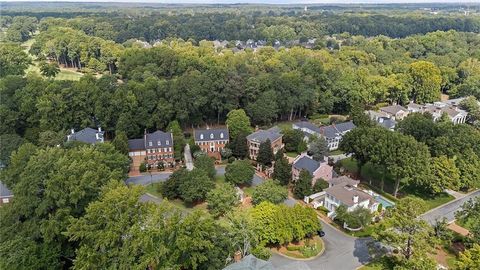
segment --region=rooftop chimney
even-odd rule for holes
[[[74,134],[75,132],[73,128],[71,130],[71,134]]]
[[[240,250],[239,250],[235,252],[234,256],[234,260],[235,262],[239,262],[242,258],[242,254]]]
[[[358,203],[359,197],[358,195],[354,195],[353,198],[353,203],[357,204]]]

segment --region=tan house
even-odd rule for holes
[[[282,140],[283,135],[280,133],[280,129],[277,127],[273,127],[267,130],[258,130],[251,134],[247,136],[247,140],[249,151],[249,156],[251,160],[256,160],[259,150],[260,144],[264,142],[268,139],[270,140],[272,150],[274,154],[278,151],[284,147]]]
[[[392,105],[390,106],[382,107],[378,110],[381,112],[387,115],[390,119],[397,120],[401,120],[406,117],[409,113],[409,111],[408,109],[403,107],[404,106],[396,105]]]
[[[195,144],[199,146],[202,151],[208,154],[208,156],[213,157],[217,159],[221,159],[221,152],[229,141],[229,133],[227,128],[219,128],[215,129],[194,129],[194,138]]]
[[[146,162],[150,168],[157,168],[161,166],[170,167],[175,165],[173,142],[173,135],[169,132],[157,131],[153,133],[145,133],[143,138],[137,139],[128,139],[129,155],[133,159],[134,167],[138,167],[142,162]]]

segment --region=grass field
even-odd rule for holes
[[[391,200],[394,188],[394,180],[392,176],[387,173],[383,173],[383,169],[370,163],[368,163],[363,166],[361,173],[361,177],[364,182],[371,182],[370,186],[377,189],[376,192],[383,193],[378,189],[380,186],[382,175],[384,178],[384,192],[388,194],[386,197]],[[432,196],[412,186],[405,186],[399,191],[400,197],[409,195],[418,197],[424,200],[428,206],[428,210],[432,209],[448,202],[454,199],[454,197],[446,193],[442,193]],[[347,171],[354,174],[358,174],[358,170],[356,161],[351,158],[341,160],[342,167]]]
[[[24,49],[26,53],[30,55],[30,56],[33,60],[31,65],[27,68],[26,73],[26,74],[31,73],[36,73],[39,75],[41,74],[35,56],[29,54],[29,50],[32,45],[35,41],[33,38],[26,41],[21,45]],[[60,68],[60,71],[54,79],[57,80],[71,80],[76,81],[80,79],[84,74],[82,73],[63,68]]]

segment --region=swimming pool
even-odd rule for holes
[[[396,206],[394,205],[396,204],[388,200],[382,196],[380,195],[378,195],[374,197],[376,201],[380,203],[381,205],[382,203],[382,207],[385,208]]]

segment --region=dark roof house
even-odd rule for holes
[[[8,189],[6,185],[4,185],[1,181],[0,184],[0,204],[3,203],[8,203],[10,198],[13,197],[13,193]]]
[[[74,129],[71,129],[71,134],[67,135],[67,141],[78,141],[90,144],[103,143],[104,141],[104,133],[99,126],[98,130],[87,127],[87,128],[81,130],[77,132],[74,131]]]
[[[159,130],[153,133],[149,133],[145,134],[145,145],[146,149],[164,147],[172,147],[173,145],[173,137],[172,133],[168,132],[164,132]]]
[[[259,130],[247,136],[247,140],[251,141],[255,141],[260,143],[264,142],[268,139],[272,142],[282,137],[282,135],[280,132],[281,130],[277,127],[273,127],[267,130]]]
[[[195,141],[204,141],[223,140],[228,140],[229,138],[229,132],[227,128],[216,128],[214,129],[195,129],[194,132],[194,137]]]
[[[299,170],[305,169],[313,175],[320,165],[320,162],[313,160],[313,159],[306,156],[303,156],[294,162],[293,167]]]
[[[352,121],[347,122],[325,126],[320,127],[320,131],[319,133],[327,139],[332,139],[338,136],[340,136],[356,127],[353,123]]]

